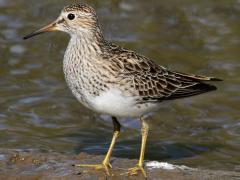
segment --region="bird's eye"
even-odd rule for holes
[[[71,20],[75,19],[75,15],[70,13],[71,14],[67,14],[69,15],[67,16],[69,20]]]

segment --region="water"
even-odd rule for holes
[[[240,115],[239,111],[240,103],[240,55],[239,51],[240,39],[240,0],[203,1],[191,0],[184,1],[172,0],[152,1],[115,0],[109,1],[104,0],[100,1],[89,1],[97,10],[106,38],[139,52],[153,59],[160,64],[179,71],[219,77],[226,81],[217,84],[218,91],[195,97],[163,103],[159,111],[149,121],[151,128],[146,155],[146,160],[157,160],[166,161],[198,167],[217,169],[240,170]],[[1,148],[26,149],[37,149],[43,152],[77,153],[84,151],[90,153],[101,154],[105,153],[112,135],[112,125],[109,117],[99,115],[87,109],[77,102],[68,89],[64,80],[62,69],[62,59],[69,37],[62,33],[51,33],[39,36],[28,41],[22,41],[22,36],[41,27],[56,18],[61,10],[69,1],[57,0],[48,1],[18,0],[0,0],[0,52],[1,56],[0,85],[0,144]],[[121,157],[138,158],[140,143],[139,122],[131,119],[122,121],[124,125],[123,131],[114,152],[114,156]]]

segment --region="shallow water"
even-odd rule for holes
[[[179,71],[219,77],[226,81],[217,83],[218,91],[213,92],[195,97],[164,103],[158,112],[149,120],[151,128],[146,155],[146,160],[156,160],[169,161],[190,166],[218,169],[240,170],[240,115],[239,111],[240,103],[240,50],[240,0],[203,1],[191,0],[182,1],[174,0],[148,1],[118,0],[102,1],[87,1],[96,8],[104,31],[105,37],[124,46],[135,50],[153,59],[160,64]],[[51,33],[37,37],[27,41],[21,40],[22,36],[44,25],[57,17],[60,11],[69,1],[57,0],[48,1],[18,0],[0,0],[0,52],[1,56],[0,85],[0,146],[6,148],[21,149],[37,149],[43,152],[53,151],[67,153],[73,153],[84,152],[101,154],[105,153],[112,135],[112,125],[109,117],[96,114],[84,107],[74,99],[67,87],[62,72],[62,59],[69,37],[62,33]],[[137,120],[122,120],[124,128],[114,152],[114,156],[121,157],[138,158],[140,143],[139,125]]]

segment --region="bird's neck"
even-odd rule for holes
[[[79,53],[78,55],[84,56],[95,55],[102,52],[101,51],[101,48],[104,43],[104,39],[102,33],[100,29],[96,29],[95,31],[91,32],[82,32],[79,34],[77,34],[71,35],[71,38],[68,47],[69,49],[70,47],[71,51],[75,51],[75,53]]]
[[[93,62],[98,60],[104,46],[104,39],[100,30],[93,33],[87,32],[83,32],[80,34],[76,34],[72,35],[65,53],[64,60],[64,66],[68,67],[69,68],[74,68],[78,67],[85,68],[82,66],[88,66],[89,64],[90,63],[95,64],[95,62]],[[71,66],[77,66],[75,67],[69,67]]]

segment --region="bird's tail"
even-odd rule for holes
[[[169,100],[172,99],[174,99],[187,97],[196,95],[208,92],[213,91],[217,89],[216,86],[210,84],[204,83],[207,81],[222,81],[221,79],[213,77],[200,76],[198,75],[188,74],[177,72],[171,72],[174,74],[175,78],[182,82],[182,86],[178,86],[180,87],[173,93],[169,96],[165,98]]]
[[[197,81],[223,81],[223,80],[218,78],[212,77],[203,76],[191,74],[187,74],[178,72],[173,72],[177,75],[182,76],[182,77],[191,79]]]

